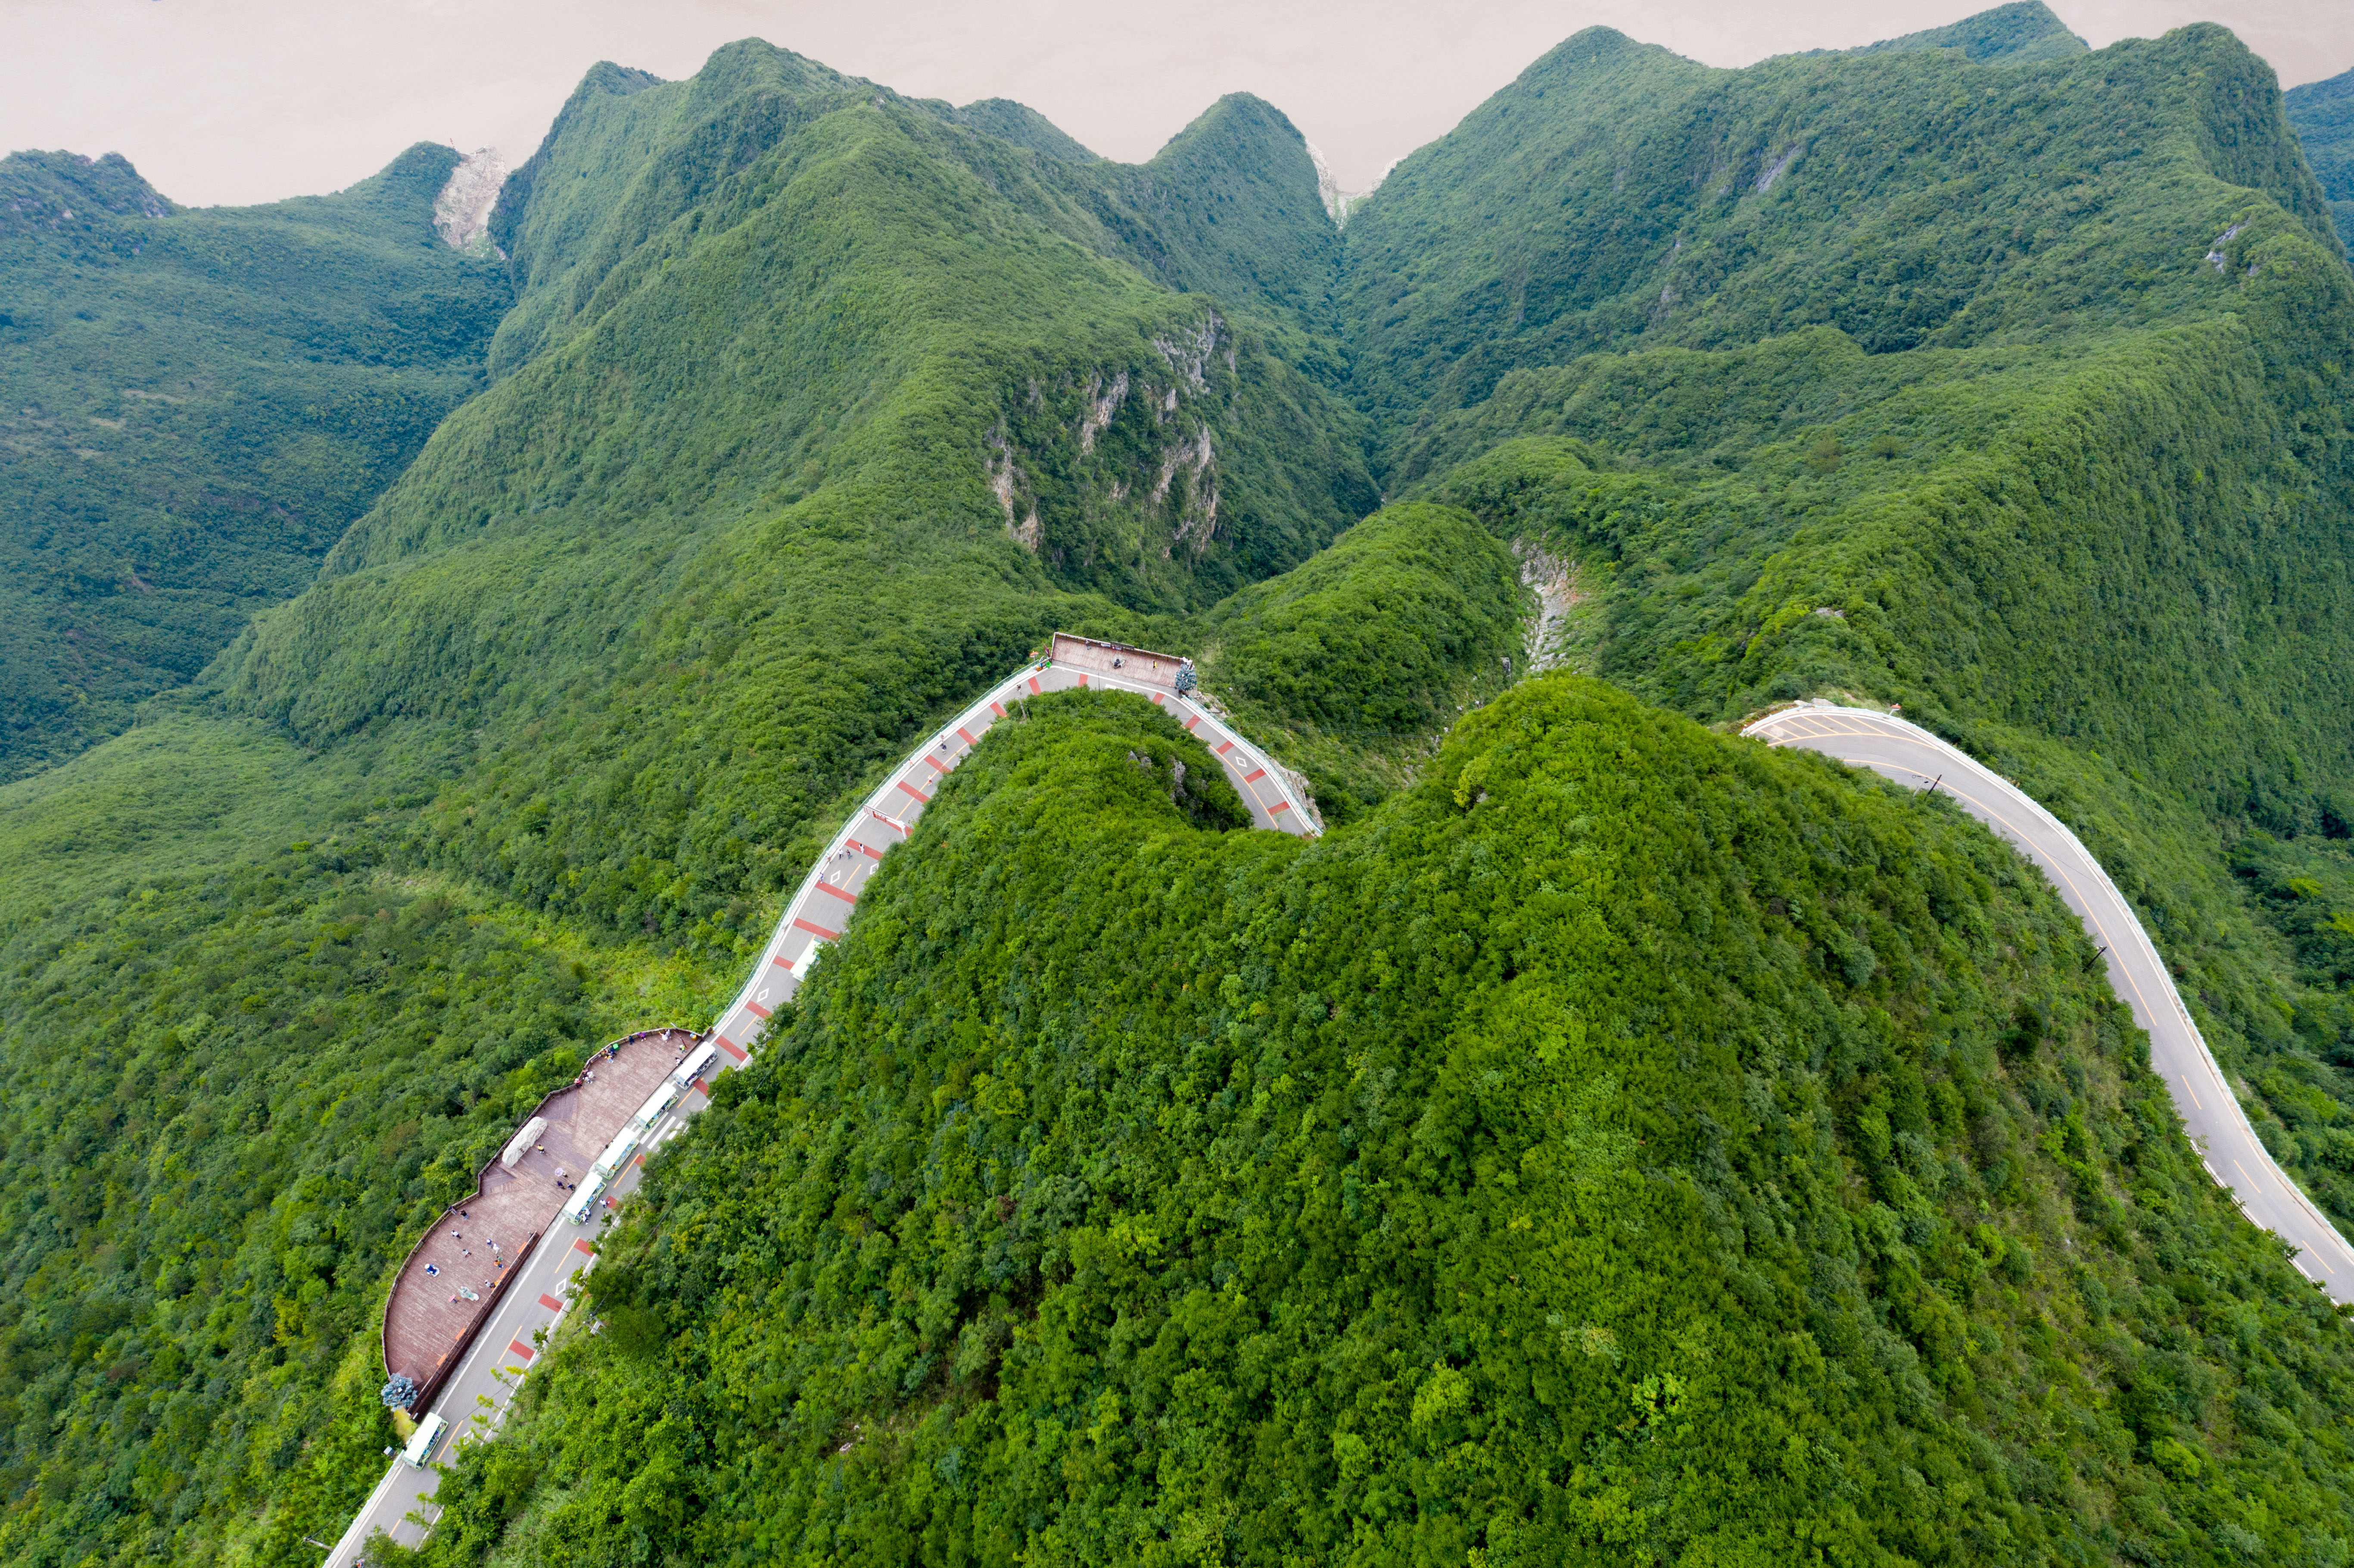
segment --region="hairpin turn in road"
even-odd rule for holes
[[[1250,810],[1253,826],[1312,836],[1317,827],[1290,779],[1198,696],[1178,689],[1184,661],[1142,650],[1058,634],[1049,655],[1009,676],[912,751],[850,815],[790,901],[738,995],[720,1015],[708,1039],[718,1048],[709,1076],[745,1064],[767,1018],[793,995],[820,948],[838,938],[865,884],[889,848],[906,839],[944,778],[995,724],[1013,715],[1027,697],[1074,688],[1121,690],[1158,705],[1214,755]],[[707,1101],[698,1086],[646,1131],[639,1154],[600,1194],[581,1224],[557,1216],[500,1298],[493,1319],[481,1329],[425,1416],[439,1414],[452,1436],[435,1438],[419,1466],[396,1458],[333,1549],[323,1568],[354,1568],[378,1531],[403,1545],[415,1546],[430,1532],[438,1473],[429,1467],[452,1443],[487,1436],[503,1418],[513,1389],[528,1372],[545,1336],[569,1307],[573,1274],[591,1265],[595,1231],[637,1188],[642,1165]]]

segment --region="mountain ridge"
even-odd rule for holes
[[[246,208],[184,209],[162,196],[122,158],[16,154],[0,161],[0,393],[7,435],[0,472],[0,556],[11,567],[0,600],[17,632],[0,654],[0,778],[36,772],[127,727],[140,702],[190,681],[259,609],[297,592],[339,535],[402,470],[445,413],[474,391],[480,355],[506,296],[494,270],[439,249],[432,207],[457,154],[422,143],[342,193]]]
[[[938,791],[742,1072],[657,1155],[499,1432],[446,1467],[426,1563],[813,1560],[1485,1561],[2330,1561],[2346,1553],[2345,1328],[2202,1170],[2078,925],[2007,847],[1943,803],[1710,730],[1812,694],[1903,711],[2024,786],[2094,849],[2154,937],[2265,1146],[2327,1213],[2354,1215],[2354,796],[2343,791],[2351,474],[2341,363],[2354,286],[2268,70],[2212,27],[2083,53],[2044,9],[2014,5],[1879,50],[1715,71],[1601,29],[1552,49],[1336,228],[1297,125],[1247,93],[1214,102],[1143,165],[1110,164],[1017,104],[924,101],[745,39],[684,81],[596,65],[493,209],[504,264],[419,252],[505,290],[464,400],[292,592],[120,736],[0,792],[0,1238],[21,1286],[0,1303],[0,1559],[313,1563],[383,1463],[371,1324],[398,1257],[598,1041],[713,1016],[854,803],[1058,628],[1187,655],[1240,726],[1312,784],[1330,832],[1278,842],[1171,784],[1219,768],[1161,711],[1102,692],[1018,703]],[[411,205],[443,148],[355,198],[270,218],[275,232]]]
[[[2284,108],[2328,200],[2340,239],[2354,249],[2354,69],[2337,77],[2296,88],[2284,95]]]

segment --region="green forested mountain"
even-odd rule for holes
[[[2344,1223],[2354,1223],[2354,1170],[2330,1135],[2354,1097],[2354,1001],[2328,969],[2303,959],[2299,928],[2338,916],[2280,891],[2354,819],[2354,657],[2344,344],[2354,335],[2354,288],[2260,65],[2220,29],[2195,29],[2048,64],[1976,68],[1950,55],[1777,60],[1705,86],[1671,57],[1586,37],[1552,57],[1565,67],[1693,83],[1681,147],[1811,114],[1829,126],[1766,191],[1704,200],[1664,270],[1629,268],[1663,308],[1626,317],[1627,293],[1466,355],[1387,446],[1392,491],[1470,508],[1504,536],[1537,539],[1582,566],[1592,592],[1586,667],[1697,717],[1729,721],[1775,700],[1839,690],[1888,703],[1972,745],[2074,823],[2163,936],[2277,1157]],[[1423,157],[1486,171],[1530,150],[1617,132],[1618,101],[1581,98],[1541,119],[1536,70]],[[1369,203],[1347,238],[1385,258],[1384,228],[1472,232],[1411,181]],[[1590,152],[1571,197],[1537,204],[1572,223],[1621,211],[1616,168]],[[1822,164],[1866,109],[1884,115],[1872,137],[1924,153],[1872,168]],[[1961,133],[1907,142],[1898,86],[1968,121]],[[1620,347],[1507,371],[1564,334],[1626,330]],[[1459,273],[1400,299],[1393,323],[1469,300]],[[1361,377],[1380,344],[1404,343],[1403,327],[1369,329],[1358,350]],[[2018,153],[1952,173],[1968,152],[2001,140]],[[1910,262],[1870,228],[1903,216]],[[1887,86],[1833,89],[1866,69]],[[1494,370],[1490,396],[1458,407]]]
[[[2017,0],[1953,24],[1871,44],[1846,52],[1860,55],[1946,49],[1958,50],[1969,62],[1984,65],[2037,63],[2087,52],[2088,46],[2073,33],[2040,0]]]
[[[0,1204],[17,1293],[0,1304],[1,1557],[303,1555],[302,1534],[334,1533],[382,1441],[382,1414],[352,1401],[389,1263],[572,1052],[637,1023],[692,1017],[719,994],[853,792],[941,709],[1063,626],[1179,613],[1308,556],[1374,504],[1356,416],[1292,360],[1302,330],[1243,301],[1173,292],[1134,266],[1088,196],[1132,177],[1109,168],[1076,185],[1054,159],[762,45],[737,45],[684,84],[599,67],[498,215],[516,300],[490,354],[496,384],[455,412],[293,601],[269,612],[141,728],[0,798],[0,918],[11,985],[0,1014]],[[1285,128],[1229,104],[1153,178],[1173,212],[1206,213],[1224,193],[1186,187],[1186,166],[1222,178],[1238,135]],[[1220,267],[1216,224],[1161,235],[1134,219],[1161,255]]]
[[[1198,629],[1177,629],[1176,636],[1194,638],[1204,678],[1254,732],[1305,770],[1327,822],[1349,821],[1363,803],[1384,797],[1412,771],[1462,712],[1508,685],[1525,654],[1526,597],[1512,554],[1476,516],[1458,509],[1410,503],[1384,509],[1354,526],[1331,547],[1292,571],[1241,590],[1209,609]]]
[[[1224,98],[1144,164],[1132,167],[1101,163],[1068,170],[1065,178],[1084,190],[1105,228],[1107,246],[1168,287],[1258,306],[1315,334],[1337,331],[1333,289],[1341,241],[1318,196],[1313,164],[1299,132],[1280,111],[1246,93]],[[1330,379],[1339,376],[1319,358],[1313,366]]]
[[[2343,1323],[2205,1178],[2075,922],[2019,861],[1957,814],[1848,783],[1819,759],[1764,753],[1576,677],[1544,676],[1469,718],[1411,789],[1313,848],[1172,805],[1167,763],[1214,768],[1198,746],[1136,698],[1072,694],[1000,730],[953,778],[759,1060],[664,1157],[657,1212],[610,1237],[592,1284],[609,1329],[535,1373],[508,1437],[445,1482],[429,1562],[1356,1562],[2221,1561],[2221,1550],[2326,1561],[2344,1545],[2353,1344]]]
[[[1819,323],[1839,327],[1868,353],[2026,342],[2214,313],[2232,296],[2232,281],[2202,257],[2281,231],[2328,236],[2327,205],[2285,128],[2271,71],[2222,30],[2207,26],[2035,66],[1981,67],[1949,50],[1774,59],[1742,72],[1712,70],[1601,28],[1579,34],[1540,60],[1447,136],[1406,158],[1349,223],[1346,302],[1363,397],[1387,424],[1482,399],[1511,367],[1563,364],[1586,352],[1663,345],[1721,349]]]
[[[2334,78],[2292,89],[2284,96],[2285,110],[2329,203],[2340,239],[2354,246],[2354,69]]]
[[[964,124],[1042,154],[1066,161],[1091,162],[1097,156],[1034,111],[1012,100],[990,99],[961,106],[936,106]]]
[[[494,267],[451,250],[434,236],[432,206],[458,154],[420,143],[375,176],[336,195],[243,209],[180,210],[154,191],[122,158],[20,152],[0,160],[0,547],[6,585],[0,588],[0,779],[50,766],[124,726],[141,700],[191,680],[260,608],[299,592],[329,546],[406,465],[449,408],[476,389],[483,349],[508,297]]]
[[[123,734],[0,794],[0,1560],[313,1563],[377,1474],[374,1312],[408,1237],[592,1042],[638,1024],[706,1021],[840,816],[910,742],[1061,625],[1189,652],[1237,720],[1310,778],[1332,831],[1314,845],[1250,832],[1194,743],[1137,704],[1073,695],[991,732],[746,1073],[660,1161],[592,1280],[606,1333],[557,1346],[504,1434],[446,1479],[436,1562],[2318,1562],[2348,1557],[2348,1330],[2206,1179],[2078,928],[2009,850],[1942,808],[1706,731],[1792,696],[1892,701],[2019,779],[2091,842],[2144,915],[2268,1143],[2323,1205],[2354,1224],[2354,581],[2344,377],[2354,282],[2270,71],[2217,27],[2088,52],[2040,5],[2014,5],[1877,49],[1714,71],[1597,29],[1563,44],[1331,227],[1297,130],[1247,94],[1224,99],[1144,165],[1102,161],[1020,104],[917,101],[749,40],[679,83],[600,64],[500,198],[494,263],[416,251],[509,304],[469,340],[488,373],[285,599]],[[136,212],[128,167],[73,164],[88,189]]]

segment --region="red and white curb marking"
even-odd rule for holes
[[[1096,671],[1074,671],[1042,661],[1008,677],[936,732],[902,761],[838,831],[779,916],[775,931],[744,987],[717,1021],[719,1044],[738,1063],[748,1058],[745,1044],[756,1039],[764,1021],[794,994],[820,948],[837,939],[862,886],[890,844],[878,848],[855,834],[873,836],[872,823],[889,828],[903,842],[945,779],[994,724],[1013,716],[1015,703],[1057,689],[1126,690],[1150,698],[1211,746],[1228,776],[1261,823],[1298,836],[1311,836],[1310,819],[1281,770],[1223,721],[1197,703],[1159,688]]]

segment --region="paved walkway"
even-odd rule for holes
[[[1177,674],[1188,662],[1172,655],[1057,632],[1049,646],[1048,660],[1064,671],[1124,679],[1139,685],[1174,693]]]

